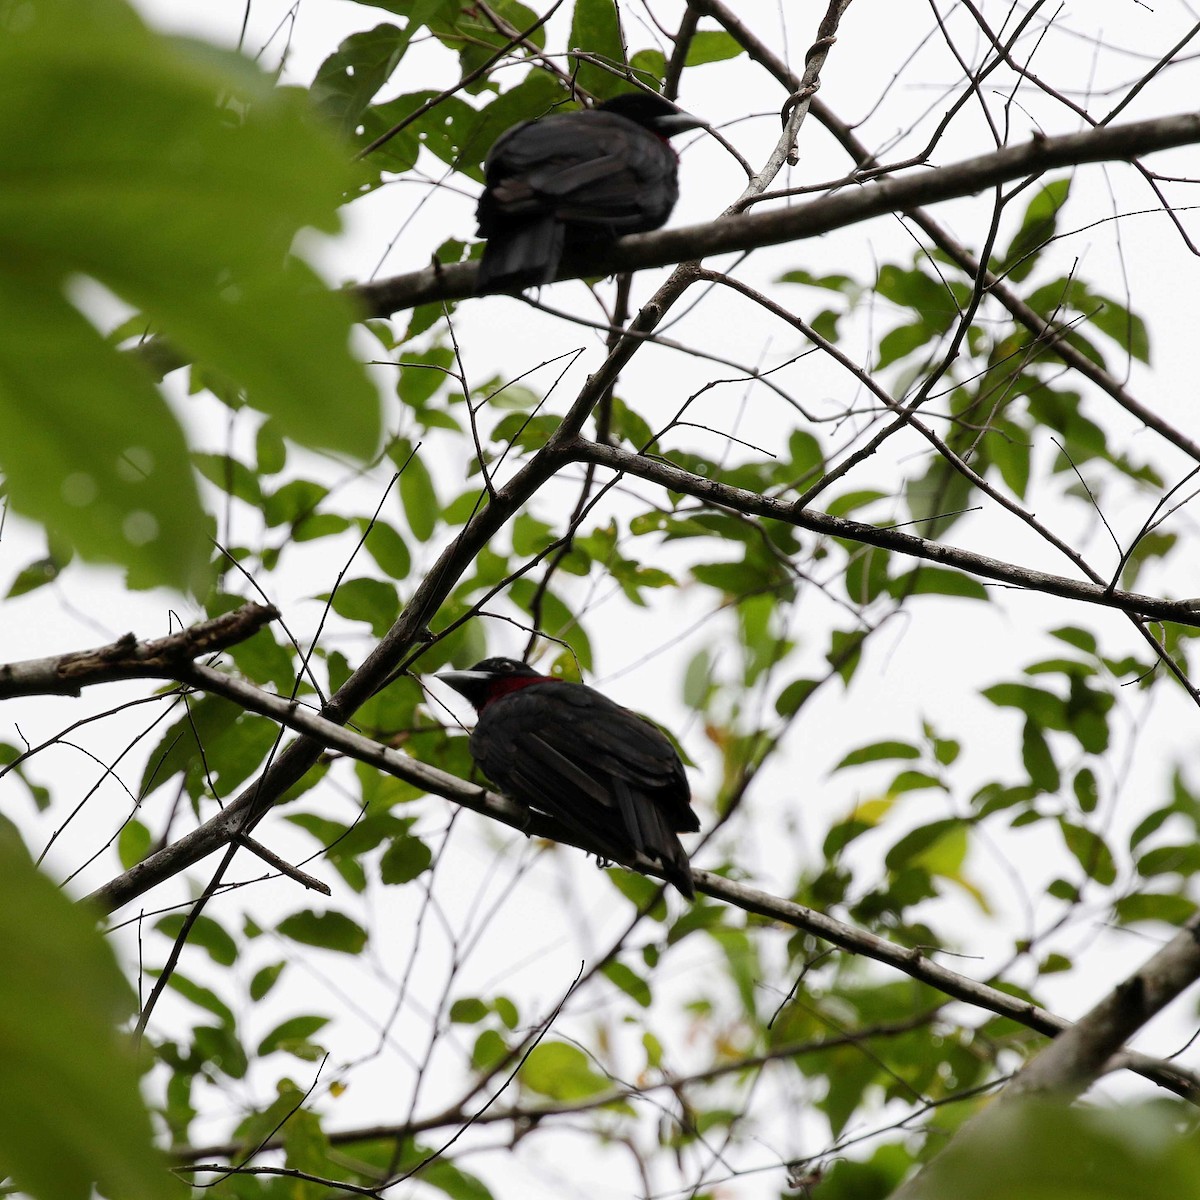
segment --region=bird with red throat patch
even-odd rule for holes
[[[469,742],[471,755],[488,778],[507,796],[560,821],[594,852],[622,861],[639,854],[659,863],[665,877],[689,900],[695,895],[688,857],[676,833],[699,830],[683,765],[673,743],[655,724],[590,687],[542,675],[528,665],[508,658],[489,658],[464,671],[447,671],[434,676],[467,698],[479,715]]]

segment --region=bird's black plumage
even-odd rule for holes
[[[585,685],[551,679],[514,660],[494,657],[464,672],[447,672],[438,676],[470,701],[480,715],[470,739],[471,754],[487,776],[506,794],[561,821],[589,847],[615,858],[627,858],[633,850],[659,862],[667,878],[690,900],[694,892],[688,858],[675,832],[697,830],[700,824],[690,805],[690,791],[681,760],[672,743],[654,724]]]
[[[664,139],[672,134],[704,124],[658,95],[638,92],[621,95],[588,110],[556,114],[518,124],[499,136],[485,162],[486,188],[476,209],[480,235],[488,239],[475,287],[479,294],[516,291],[552,281],[567,241],[614,239],[623,234],[656,229],[666,221],[678,197],[676,156]]]

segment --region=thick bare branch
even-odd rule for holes
[[[545,837],[585,849],[570,832],[548,817],[532,812],[504,797],[413,759],[321,717],[302,706],[208,667],[192,666],[184,682],[222,696],[305,735],[306,743],[333,749],[532,836]],[[812,934],[843,949],[891,966],[951,997],[1007,1017],[1052,1037],[1071,1025],[1066,1020],[1015,996],[944,968],[918,950],[904,947],[819,912],[707,871],[694,870],[696,890],[749,912],[769,917]],[[238,820],[227,817],[228,809],[159,854],[169,866],[168,875],[228,843]],[[1197,1081],[1187,1073],[1152,1059],[1129,1055],[1121,1064],[1183,1096],[1197,1093]],[[113,883],[89,898],[104,908],[112,908]],[[630,864],[641,872],[662,878],[658,864],[639,859]],[[135,887],[140,884],[137,866],[114,884],[127,880]]]
[[[1141,616],[1200,628],[1200,599],[1170,600],[1109,588],[1093,583],[1026,568],[893,529],[841,518],[689,473],[667,461],[579,439],[572,450],[583,461],[613,468],[732,511],[779,520],[820,534],[842,538],[912,556],[1022,589],[1108,607]]]
[[[1006,1099],[1048,1093],[1067,1099],[1080,1093],[1102,1074],[1121,1046],[1163,1008],[1200,977],[1200,917],[1194,917],[1138,971],[1118,985],[1074,1025],[1024,1067],[1005,1088],[1001,1096]]]
[[[132,632],[105,646],[57,656],[0,665],[0,699],[34,695],[79,695],[81,687],[91,684],[138,678],[178,678],[181,670],[196,658],[223,650],[248,638],[281,614],[273,607],[249,603],[234,611],[160,639],[138,642]]]
[[[1195,917],[1138,971],[1114,988],[1091,1010],[1030,1061],[1005,1087],[998,1102],[980,1111],[957,1132],[947,1148],[986,1140],[1002,1131],[1012,1104],[1038,1096],[1068,1101],[1087,1089],[1109,1066],[1126,1040],[1200,977],[1200,917]],[[914,1176],[893,1194],[893,1200],[922,1200],[944,1194],[937,1184],[938,1163],[936,1159],[930,1167]]]
[[[1073,344],[991,271],[981,271],[980,259],[925,210],[914,206],[903,209],[905,215],[970,277],[979,280],[1019,323],[1029,330],[1061,360],[1115,400],[1122,407],[1194,459],[1200,462],[1200,444],[1162,418],[1159,414],[1136,399],[1123,384]],[[761,39],[757,38],[744,22],[720,0],[688,0],[692,8],[717,20],[746,50],[749,56],[765,68],[784,87],[793,91],[801,84],[798,76]],[[812,103],[812,113],[848,153],[860,171],[872,170],[882,166],[850,127],[817,98]]]
[[[817,236],[885,214],[971,195],[991,186],[1056,169],[1096,162],[1126,161],[1157,151],[1200,142],[1200,113],[1188,113],[1053,137],[1043,137],[947,166],[869,183],[854,191],[844,190],[805,204],[764,212],[725,216],[708,224],[681,227],[623,238],[609,248],[565,255],[556,279],[602,275],[685,262],[720,253],[749,250]],[[477,265],[455,263],[357,286],[351,292],[370,316],[382,316],[422,304],[472,297]]]

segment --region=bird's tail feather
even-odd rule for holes
[[[659,862],[667,879],[690,901],[695,897],[693,881],[687,854],[663,812],[653,801],[641,796],[635,797],[624,780],[614,779],[614,788],[620,813],[627,833],[635,850]]]
[[[495,232],[486,244],[476,281],[476,293],[480,295],[501,292],[514,292],[552,282],[564,247],[565,227],[550,215]]]

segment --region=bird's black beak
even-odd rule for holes
[[[486,673],[469,670],[453,670],[437,673],[433,677],[466,696],[467,690],[488,682],[490,678]]]
[[[690,130],[709,127],[707,122],[682,110],[655,118],[654,123],[654,130],[661,135],[667,137]]]
[[[436,674],[432,677],[449,686],[469,701],[476,709],[480,708],[487,694],[488,688],[492,681],[492,676],[485,672],[470,670],[451,670]]]

